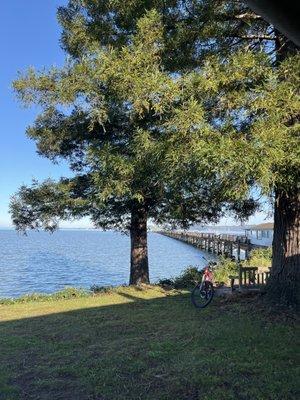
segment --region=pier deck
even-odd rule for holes
[[[245,259],[248,259],[251,250],[256,248],[267,247],[251,243],[251,240],[245,236],[226,234],[221,234],[219,235],[211,233],[194,232],[184,231],[159,231],[160,234],[192,245],[202,250],[218,255],[223,255],[227,257],[236,258],[239,262],[241,259],[241,252],[243,251]]]

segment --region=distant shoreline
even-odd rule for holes
[[[196,231],[204,231],[213,230],[211,231],[220,230],[224,230],[229,231],[234,230],[241,231],[246,229],[252,226],[253,225],[246,225],[242,226],[236,225],[209,225],[205,226],[192,226],[187,230]],[[100,231],[104,232],[106,231],[100,228],[86,227],[63,227],[58,229],[59,230],[79,230]],[[16,229],[12,226],[0,226],[0,230],[14,230]],[[151,229],[149,230],[154,232],[160,229],[158,228],[154,228],[156,229]],[[109,231],[115,231],[112,229],[110,230],[106,230]],[[39,230],[42,231],[44,230]]]

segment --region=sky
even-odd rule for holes
[[[0,227],[11,227],[11,221],[8,208],[10,198],[22,184],[30,184],[33,178],[40,180],[51,178],[55,179],[71,174],[66,164],[55,165],[48,160],[39,156],[36,151],[34,142],[28,139],[25,134],[26,128],[33,122],[39,110],[33,108],[25,109],[17,100],[11,86],[13,80],[17,78],[19,72],[25,71],[29,67],[33,66],[37,69],[54,65],[59,66],[63,64],[65,56],[59,45],[60,29],[56,19],[56,10],[59,5],[66,4],[66,0],[11,0],[2,2],[0,13],[1,17],[0,32],[1,41],[0,84],[0,116],[1,120],[0,137]],[[73,223],[69,222],[62,223],[61,227],[78,227],[82,228],[91,227],[87,218]],[[249,224],[264,222],[266,215],[262,213],[258,213],[249,220]],[[234,221],[229,217],[222,220],[220,224],[232,225]]]

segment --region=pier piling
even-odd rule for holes
[[[221,255],[232,258],[235,257],[239,262],[241,259],[241,251],[244,251],[245,257],[244,255],[245,260],[249,258],[251,249],[264,246],[253,245],[250,241],[246,236],[242,236],[226,234],[220,234],[196,232],[182,231],[159,231],[158,233],[181,241],[192,245],[198,248],[211,253]]]

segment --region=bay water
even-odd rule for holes
[[[128,236],[117,232],[110,231],[104,232],[96,230],[61,230],[51,234],[43,232],[31,232],[26,236],[20,235],[13,230],[3,229],[0,233],[0,298],[18,296],[31,293],[51,293],[69,286],[89,289],[92,285],[107,286],[114,286],[128,283],[129,275],[130,251],[130,241]],[[184,268],[191,265],[202,268],[206,261],[202,258],[203,254],[208,260],[213,256],[203,252],[189,245],[150,231],[148,240],[149,248],[150,280],[153,284],[162,278],[169,278],[179,275]]]

